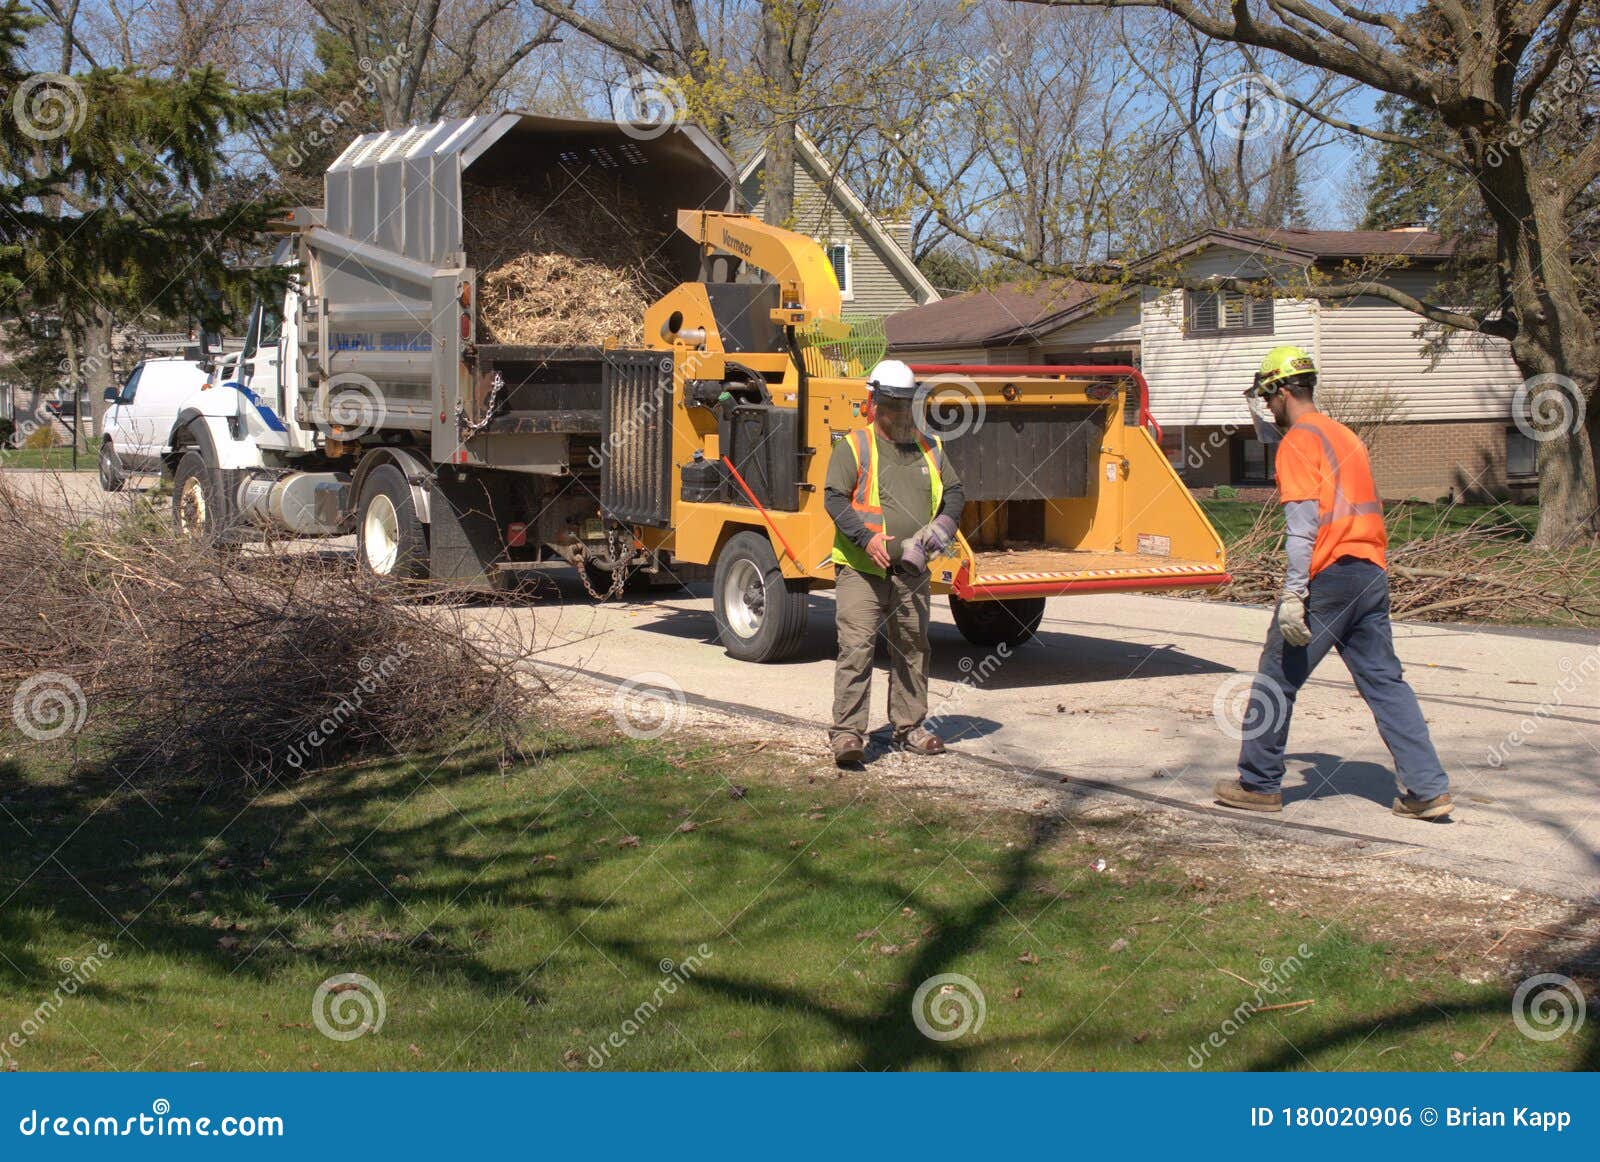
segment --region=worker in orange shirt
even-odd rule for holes
[[[1284,586],[1258,667],[1244,721],[1237,778],[1217,780],[1213,793],[1220,804],[1253,811],[1281,812],[1286,743],[1297,694],[1330,648],[1338,651],[1375,720],[1394,762],[1401,793],[1392,804],[1395,815],[1431,821],[1447,817],[1453,808],[1446,778],[1415,694],[1404,678],[1392,641],[1386,555],[1387,533],[1366,447],[1350,429],[1317,410],[1314,399],[1317,374],[1314,360],[1299,347],[1283,346],[1268,353],[1247,395],[1263,437],[1276,435],[1259,414],[1264,407],[1282,437],[1277,443],[1276,475],[1287,526],[1287,568]]]

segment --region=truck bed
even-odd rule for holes
[[[1098,591],[1156,590],[1225,584],[1231,578],[1216,562],[1189,560],[1153,552],[1072,550],[1046,547],[1029,547],[979,551],[972,554],[970,567],[964,565],[952,584],[952,592],[966,600],[987,600]]]

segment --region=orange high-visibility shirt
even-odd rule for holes
[[[1356,557],[1386,568],[1387,533],[1366,447],[1348,427],[1321,413],[1311,413],[1292,426],[1278,446],[1276,457],[1276,477],[1282,503],[1316,500],[1319,510],[1319,527],[1309,573],[1312,577],[1341,557]]]

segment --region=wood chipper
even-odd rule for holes
[[[649,349],[607,351],[600,501],[607,516],[629,525],[638,546],[693,564],[714,565],[714,608],[721,641],[736,658],[774,662],[793,652],[805,628],[808,592],[832,585],[834,526],[824,511],[823,486],[832,443],[867,423],[865,373],[885,352],[881,325],[841,318],[841,295],[823,251],[814,240],[741,214],[682,210],[677,223],[702,249],[702,280],[681,285],[651,307],[644,322]],[[1083,592],[1170,589],[1226,583],[1223,544],[1152,438],[1142,376],[1130,367],[917,365],[924,430],[941,438],[968,497],[959,535],[945,555],[930,562],[934,592],[948,592],[956,625],[974,645],[1019,644],[1038,630],[1047,596]],[[1138,391],[1138,424],[1124,422],[1130,391]]]

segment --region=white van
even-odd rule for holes
[[[129,474],[161,471],[171,432],[183,401],[207,383],[207,374],[196,361],[177,357],[151,358],[136,365],[122,388],[107,388],[104,398],[107,404],[99,457],[99,478],[102,489],[109,492],[121,490]]]

